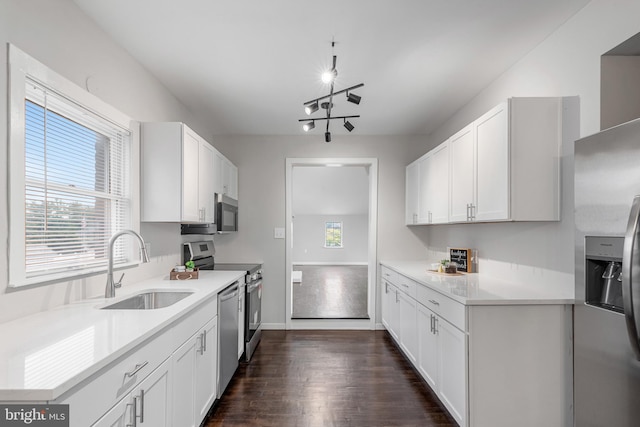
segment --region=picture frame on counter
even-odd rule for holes
[[[457,265],[457,271],[459,272],[472,273],[474,261],[473,256],[473,249],[467,248],[449,248],[449,258],[451,262],[455,262]]]

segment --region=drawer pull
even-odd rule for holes
[[[133,371],[129,372],[127,372],[124,374],[125,378],[134,376],[149,363],[146,361],[140,364],[136,364],[136,365]]]
[[[408,288],[409,288],[409,285],[403,284],[402,285],[403,287]]]
[[[430,299],[429,302],[437,306],[439,306],[439,302],[435,300]]]

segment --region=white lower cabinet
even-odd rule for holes
[[[382,265],[382,321],[397,345],[431,388],[460,427],[564,426],[573,425],[572,412],[572,305],[522,304],[465,305],[430,287],[416,282]]]
[[[71,412],[70,427],[141,426],[163,427],[177,426],[198,427],[205,418],[217,395],[218,344],[217,309],[217,298],[211,298],[166,329],[111,364],[53,403],[69,404]]]
[[[438,354],[437,335],[433,333],[434,315],[431,311],[422,305],[418,304],[417,312],[418,318],[418,334],[419,348],[418,369],[423,377],[433,390],[436,390],[438,365]]]
[[[466,371],[467,355],[466,334],[458,329],[442,318],[436,317],[434,323],[437,338],[438,360],[438,370],[439,378],[437,388],[437,392],[440,399],[460,425],[466,425]]]
[[[172,358],[173,370],[175,378],[173,392],[173,424],[187,427],[199,426],[215,399],[217,388],[217,316],[208,322],[202,329],[195,334],[174,353]]]
[[[157,368],[131,392],[95,423],[93,427],[135,426],[139,424],[144,424],[155,427],[172,426],[171,414],[172,404],[171,394],[172,388],[171,379],[170,360],[167,360]]]
[[[418,358],[417,310],[417,304],[415,300],[403,292],[398,292],[399,326],[399,341],[401,347],[411,362],[415,365]]]
[[[383,281],[382,298],[382,321],[385,326],[394,339],[399,340],[400,322],[400,309],[398,293],[398,288],[386,280]]]
[[[466,334],[418,302],[418,345],[419,349],[417,367],[421,375],[438,396],[442,403],[446,406],[450,413],[461,426],[466,425],[466,339]]]
[[[197,425],[200,424],[207,414],[217,395],[217,370],[218,338],[217,317],[208,322],[203,331],[203,339],[204,343],[202,349],[198,353],[196,358],[195,383],[195,405]],[[181,390],[175,390],[178,394]]]

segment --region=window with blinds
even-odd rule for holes
[[[131,228],[130,173],[130,132],[74,102],[34,81],[27,79],[25,92],[24,155],[24,259],[25,281],[30,283],[80,275],[105,270],[108,258],[108,243],[111,236],[122,229]],[[126,263],[130,254],[123,238],[116,241],[114,265]]]

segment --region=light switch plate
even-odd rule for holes
[[[285,229],[276,227],[275,229],[274,227],[274,238],[277,239],[284,239],[285,237]]]

